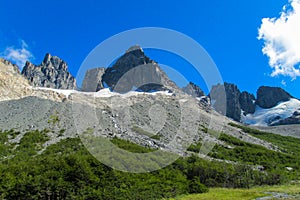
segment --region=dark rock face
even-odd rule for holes
[[[213,86],[211,90],[209,95],[208,95],[211,101],[211,104],[214,109],[218,112],[226,116],[227,116],[227,104],[226,93],[225,86],[220,84],[216,84],[218,85]]]
[[[102,77],[105,72],[105,68],[95,68],[93,69],[87,70],[83,81],[81,90],[85,92],[96,92],[104,88],[102,84]]]
[[[194,97],[200,97],[205,96],[204,92],[202,91],[200,87],[195,84],[191,82],[186,86],[181,89],[186,93]]]
[[[106,69],[102,77],[102,82],[105,87],[106,85],[114,91],[118,92],[123,93],[133,90],[146,91],[144,92],[152,91],[171,90],[178,89],[175,83],[170,80],[167,76],[160,68],[158,64],[146,56],[143,51],[139,46],[134,46],[127,50],[125,54],[119,58],[113,66]]]
[[[255,107],[256,107],[255,103],[255,99],[254,95],[249,93],[245,91],[244,91],[240,94],[239,99],[239,101],[241,109],[243,110],[245,115],[249,114],[253,114],[255,111]]]
[[[240,121],[241,113],[241,107],[239,101],[240,92],[236,85],[227,83],[224,84],[226,93],[227,108],[226,111],[226,116],[227,116],[237,121]]]
[[[213,107],[218,111],[222,110],[226,110],[226,116],[231,118],[237,121],[240,121],[241,117],[241,110],[243,110],[245,115],[246,114],[253,113],[255,112],[255,99],[254,95],[244,91],[244,92],[241,93],[237,86],[233,84],[228,83],[224,83],[224,85],[219,84],[215,86],[213,86],[210,95],[211,99],[213,103]],[[226,93],[223,96],[222,93]],[[220,113],[224,114],[224,111]],[[224,98],[226,99],[221,99]]]
[[[293,97],[291,95],[281,88],[277,87],[261,86],[257,91],[257,97],[256,104],[261,107],[264,108],[270,108],[276,106],[279,102],[291,100],[289,99]]]
[[[75,89],[76,87],[76,81],[74,77],[68,72],[68,67],[66,63],[66,62],[55,56],[51,56],[50,54],[46,54],[45,58],[41,64],[37,66],[27,61],[22,71],[22,75],[26,78],[27,78],[29,82],[32,86],[41,87],[45,87],[57,89]]]

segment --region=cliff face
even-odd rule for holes
[[[235,121],[240,121],[241,119],[242,110],[244,115],[249,114],[253,114],[255,111],[255,99],[254,95],[249,93],[245,91],[241,92],[240,91],[236,85],[229,83],[224,83],[224,85],[219,85],[213,86],[211,92],[210,96],[212,96],[213,95],[218,98],[213,99],[215,102],[215,109],[218,110],[222,106],[220,102],[222,102],[223,101],[219,98],[224,98],[224,96],[226,96],[226,101],[223,100],[224,104],[223,107],[226,105],[226,116],[231,118],[235,120]],[[218,95],[218,93],[224,93],[225,90],[225,95],[222,96]]]
[[[30,85],[38,87],[44,87],[58,89],[75,89],[76,87],[76,83],[75,79],[70,73],[68,70],[68,66],[67,66],[66,62],[55,56],[51,56],[50,54],[46,54],[45,58],[41,64],[37,66],[27,61],[22,71],[22,75],[29,81]]]
[[[145,55],[142,49],[138,46],[133,46],[127,50],[125,54],[119,58],[113,66],[106,69],[102,77],[102,83],[117,92],[123,93],[127,92],[131,90],[136,90],[148,92],[151,91],[170,90],[174,90],[178,89],[175,83],[168,78],[166,74],[162,71],[158,64]]]
[[[202,91],[200,87],[195,84],[191,82],[186,86],[181,89],[186,93],[194,97],[200,97],[205,96],[204,92]]]
[[[28,89],[29,85],[28,81],[23,77],[20,74],[19,68],[15,65],[8,61],[1,58],[0,59],[0,100],[6,100],[17,99],[21,98],[25,96],[29,93]]]
[[[241,94],[240,92],[239,98],[239,102],[242,110],[244,111],[244,115],[251,114],[253,114],[255,111],[256,106],[255,103],[255,99],[254,95],[249,93],[245,91],[244,90]]]
[[[261,86],[257,91],[257,97],[256,104],[262,108],[271,108],[278,104],[279,102],[291,100],[289,99],[293,97],[291,95],[281,88],[277,87]]]
[[[103,84],[102,83],[102,77],[105,72],[105,68],[92,68],[94,69],[87,70],[83,81],[81,90],[85,92],[96,92],[104,88]]]

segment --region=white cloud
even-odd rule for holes
[[[21,68],[23,68],[25,64],[26,61],[29,61],[34,58],[33,54],[28,50],[28,46],[24,40],[20,40],[20,48],[16,48],[13,46],[8,47],[0,54],[1,56],[2,57],[8,60],[9,60],[17,65]]]
[[[282,75],[291,77],[293,80],[300,75],[300,68],[299,70],[300,62],[300,0],[290,0],[288,6],[284,6],[279,18],[263,18],[261,26],[259,29],[259,33],[258,38],[264,40],[264,46],[262,52],[269,57],[269,64],[273,70],[271,76],[275,76]]]
[[[283,86],[287,86],[286,81],[284,80],[282,80],[281,83]]]

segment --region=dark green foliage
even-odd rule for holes
[[[199,153],[202,145],[202,142],[199,142],[195,144],[191,144],[188,148],[187,150],[190,151],[197,153]]]
[[[209,155],[216,158],[234,161],[245,163],[251,165],[258,165],[263,166],[266,171],[272,175],[272,177],[269,181],[273,184],[280,183],[293,179],[299,179],[300,171],[300,164],[298,155],[269,150],[262,146],[248,143],[237,139],[231,136],[225,134],[221,134],[219,139],[224,141],[235,148],[231,149],[216,145],[213,150]],[[286,170],[286,166],[292,167],[293,171],[290,172]],[[297,146],[300,147],[300,142]]]
[[[128,141],[122,140],[117,138],[113,138],[111,141],[112,143],[116,145],[120,148],[121,148],[130,152],[137,153],[146,153],[155,151],[154,149],[146,148],[141,146]]]
[[[203,184],[201,183],[199,178],[197,177],[195,177],[190,181],[189,186],[189,193],[203,193],[208,192],[208,188]]]
[[[275,145],[279,147],[281,151],[290,153],[299,154],[299,149],[300,139],[288,136],[283,136],[276,134],[274,134],[258,130],[245,126],[240,125],[233,123],[229,123],[229,125],[242,129],[243,131],[252,135],[263,140],[270,142]]]
[[[7,136],[15,134],[11,132],[2,132],[0,139],[4,149],[8,149],[8,155],[15,155],[9,158],[4,158],[1,153],[0,168],[0,199],[117,199],[157,199],[173,197],[182,194],[208,192],[207,187],[242,187],[246,188],[254,185],[271,184],[280,183],[282,180],[281,171],[273,166],[269,166],[273,169],[265,173],[256,171],[247,165],[242,164],[238,165],[221,162],[203,160],[196,156],[184,158],[180,158],[171,165],[154,172],[137,174],[117,171],[104,165],[97,160],[87,151],[79,138],[65,139],[56,144],[50,146],[40,154],[36,153],[41,149],[41,145],[47,140],[46,131],[33,131],[25,134],[19,146],[15,148],[14,144],[7,143]],[[144,148],[130,142],[114,138],[112,142],[119,147],[128,151],[134,152],[145,153],[153,151],[152,149]],[[221,135],[221,139],[230,145],[250,147],[233,138]],[[221,151],[223,156],[227,156],[226,152]],[[263,153],[263,148],[257,150]],[[230,155],[231,158],[235,158],[235,155]],[[281,161],[286,163],[289,159]],[[268,155],[271,151],[266,151]]]

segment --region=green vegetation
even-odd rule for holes
[[[130,152],[137,153],[146,153],[155,151],[155,149],[146,148],[141,146],[128,141],[122,140],[115,137],[115,138],[112,139],[111,142],[116,145],[120,148],[121,148]]]
[[[52,125],[52,126],[56,125],[59,121],[59,118],[57,110],[56,112],[55,110],[54,114],[50,115],[49,118],[48,123]]]
[[[222,146],[216,145],[212,151],[209,155],[215,158],[229,160],[244,163],[251,165],[258,165],[263,166],[264,170],[268,172],[273,174],[273,176],[268,178],[267,184],[285,183],[291,180],[295,179],[299,179],[300,175],[300,170],[299,155],[291,153],[285,153],[273,151],[265,148],[265,147],[258,145],[247,143],[240,140],[231,136],[225,134],[221,134],[219,139],[227,143],[228,145],[233,146],[233,149],[226,148]],[[288,171],[285,167],[292,167],[293,169],[292,171]],[[300,148],[300,143],[298,145]]]
[[[139,134],[147,136],[153,139],[159,140],[161,137],[161,136],[156,134],[156,135],[147,131],[146,131],[138,126],[134,125],[132,128],[133,131]]]
[[[258,138],[269,142],[279,147],[281,151],[295,154],[299,154],[299,149],[300,139],[298,138],[287,136],[283,136],[262,131],[257,130],[247,126],[244,126],[233,123],[229,123],[231,126],[239,128],[245,132],[250,134],[253,136]]]
[[[200,142],[198,142],[195,144],[191,144],[188,148],[188,149],[186,150],[191,151],[195,153],[199,153],[202,145],[202,144],[201,140]]]
[[[300,186],[299,184],[297,185],[290,185],[272,186],[254,187],[250,189],[239,189],[217,188],[211,188],[208,193],[199,194],[185,195],[178,197],[174,199],[172,197],[172,200],[214,200],[218,199],[225,200],[252,200],[259,197],[270,196],[272,195],[266,193],[268,192],[272,192],[283,193],[291,195],[292,196],[287,199],[299,199],[300,195]]]
[[[139,134],[144,135],[156,140],[158,140],[162,137],[160,135],[151,133],[147,131],[146,131],[138,126],[134,125],[132,128],[133,131]]]
[[[246,165],[229,164],[222,162],[203,160],[196,156],[184,158],[180,158],[171,165],[154,172],[137,174],[117,171],[106,166],[99,162],[87,151],[79,138],[67,139],[62,140],[56,144],[50,146],[39,155],[42,145],[48,139],[45,131],[40,132],[36,131],[27,132],[21,140],[19,145],[14,144],[7,142],[8,135],[16,135],[19,133],[9,132],[1,132],[0,136],[2,148],[7,150],[7,156],[1,154],[0,167],[0,199],[157,199],[174,197],[181,195],[195,193],[207,192],[209,187],[248,187],[270,183],[269,180],[275,175],[271,172],[266,174],[255,170]],[[144,148],[130,142],[114,138],[111,141],[119,147],[128,151],[143,153],[154,151],[152,149]],[[278,180],[271,183],[280,183],[280,180]]]

